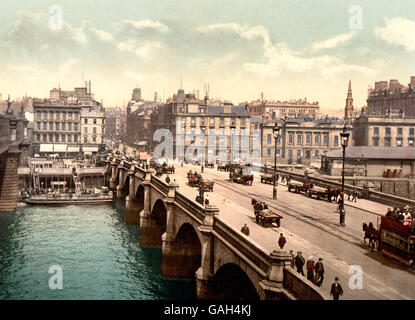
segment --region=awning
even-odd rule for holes
[[[40,152],[53,152],[53,144],[40,144]]]
[[[140,152],[139,155],[139,159],[142,160],[147,160],[148,158],[148,153],[146,152]]]
[[[55,144],[54,147],[54,152],[66,152],[67,150],[67,145],[65,144]]]
[[[83,148],[83,152],[98,152],[98,147],[96,146],[91,147],[85,146]]]
[[[68,152],[79,152],[79,146],[68,146],[67,151]]]

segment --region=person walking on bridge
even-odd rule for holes
[[[280,249],[282,250],[285,244],[286,244],[286,240],[284,236],[283,237],[283,233],[280,233],[280,236],[278,242]]]
[[[335,277],[335,282],[332,284],[330,294],[331,295],[333,296],[333,300],[339,300],[339,296],[343,295],[343,290],[339,282],[339,278],[337,277]]]
[[[241,232],[247,236],[249,236],[250,230],[249,232],[249,228],[248,228],[246,223],[245,223],[241,230]]]
[[[315,265],[314,272],[315,270],[315,282],[317,286],[321,287],[322,284],[324,279],[324,270],[323,259],[321,258],[320,257],[318,261]]]
[[[297,272],[303,275],[303,276],[305,275],[304,272],[303,267],[305,263],[305,259],[302,256],[302,254],[300,250],[299,252],[298,250],[297,255],[295,258],[295,263],[297,270]]]

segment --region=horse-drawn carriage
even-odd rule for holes
[[[228,172],[230,169],[230,163],[219,163],[217,166],[217,170],[219,171],[223,171]]]
[[[288,184],[287,182],[288,190],[289,192],[293,192],[292,191],[296,193],[307,192],[315,186],[311,183],[303,183],[289,182]]]
[[[229,174],[229,178],[231,182],[232,182],[240,183],[244,185],[253,186],[252,185],[254,178],[253,174],[247,174],[247,171],[249,171],[250,167],[249,165],[233,164],[230,165]]]
[[[269,174],[265,173],[260,175],[261,183],[268,183],[273,184],[274,182],[275,179],[277,183],[279,179],[279,175],[277,174]]]
[[[173,174],[175,173],[175,169],[174,165],[167,165],[169,166],[164,166],[163,169],[163,173],[166,174]]]
[[[204,191],[213,191],[214,181],[208,180],[204,180],[202,176],[196,172],[192,173],[194,172],[189,171],[187,175],[188,181],[188,185],[192,187],[198,187],[202,186]]]
[[[215,163],[206,161],[205,163],[205,167],[208,168],[214,168],[214,164]]]
[[[261,224],[263,226],[274,223],[274,221],[277,225],[277,227],[281,227],[281,220],[283,217],[269,209],[267,205],[263,202],[258,202],[258,201],[254,199],[253,198],[251,203],[253,207],[256,221],[257,224]]]

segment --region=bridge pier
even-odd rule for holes
[[[109,186],[111,190],[115,190],[117,186],[116,183],[117,173],[116,158],[113,158],[112,162],[111,163],[111,171],[110,186]]]
[[[123,191],[125,177],[126,173],[123,169],[123,162],[121,162],[121,163],[118,167],[119,174],[118,172],[119,179],[118,184],[116,188],[116,198],[119,199],[123,199],[125,198],[125,194]]]
[[[151,217],[151,175],[155,171],[152,169],[147,169],[145,179],[142,184],[144,189],[144,206],[139,215],[139,245],[143,246],[160,248],[162,245],[161,237],[158,236],[161,232],[161,228],[165,227],[158,225],[156,220]]]
[[[13,211],[17,206],[18,201],[19,197],[18,182],[18,167],[21,155],[21,151],[16,147],[6,152],[1,155],[0,164],[0,212],[4,211],[5,212]]]
[[[141,204],[137,201],[135,196],[136,184],[137,183],[134,174],[135,176],[134,168],[131,169],[129,173],[129,190],[128,195],[126,198],[126,207],[125,218],[126,224],[131,225],[138,225],[139,223],[139,214],[142,209],[142,204]]]
[[[209,284],[210,279],[214,276],[214,241],[213,232],[214,220],[214,216],[218,214],[219,210],[218,208],[210,205],[206,205],[205,208],[205,217],[202,225],[198,227],[202,237],[201,242],[201,265],[195,274],[196,280],[196,293],[197,299],[202,300],[206,300],[210,299],[212,295]]]

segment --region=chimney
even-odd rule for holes
[[[89,79],[89,94],[91,94],[91,82]]]

